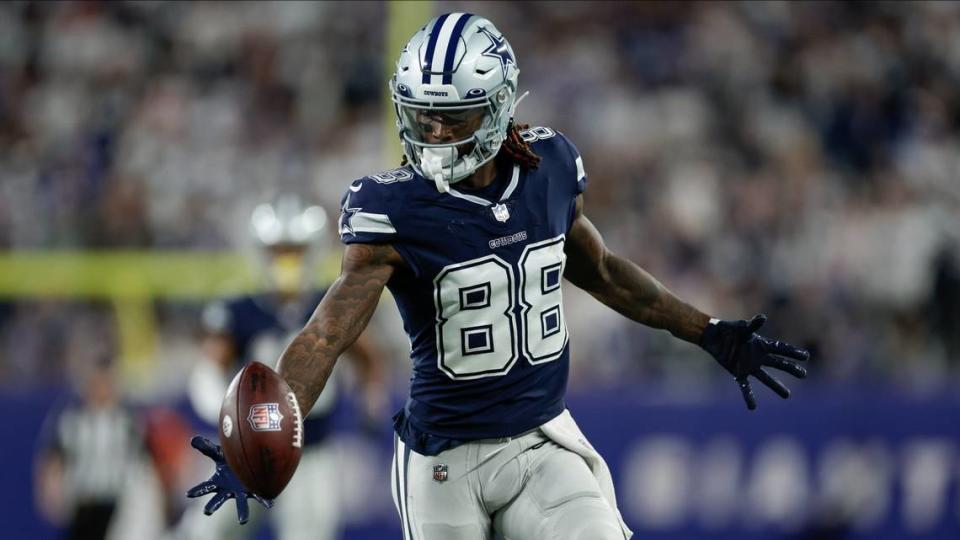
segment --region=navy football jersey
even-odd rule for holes
[[[409,400],[395,418],[395,428],[408,447],[429,456],[469,440],[511,436],[537,427],[563,412],[569,362],[568,334],[562,307],[561,282],[565,265],[564,242],[574,216],[577,196],[584,191],[587,180],[578,151],[563,135],[541,126],[522,133],[542,160],[537,169],[527,171],[510,164],[500,166],[494,183],[475,191],[453,185],[448,193],[439,193],[434,184],[407,167],[355,180],[343,197],[339,232],[344,243],[387,243],[399,252],[410,268],[396,271],[387,285],[397,304],[410,340],[413,366]]]
[[[258,361],[273,367],[287,345],[308,321],[325,291],[317,291],[304,295],[303,301],[284,305],[270,295],[253,295],[212,303],[204,310],[203,321],[206,331],[225,335],[233,341],[236,354],[236,371],[248,362]],[[329,434],[331,427],[330,415],[337,401],[336,385],[331,381],[312,410],[304,419],[304,445],[319,442]]]

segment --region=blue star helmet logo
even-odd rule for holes
[[[507,78],[507,66],[511,64],[516,66],[515,60],[508,47],[506,40],[501,36],[496,35],[485,27],[481,27],[477,30],[485,35],[491,40],[491,45],[481,53],[484,56],[495,58],[500,62],[504,78]]]

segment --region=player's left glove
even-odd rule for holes
[[[755,333],[766,321],[766,315],[757,315],[750,320],[727,321],[712,319],[701,335],[699,345],[713,356],[737,381],[749,410],[756,410],[757,404],[748,377],[753,376],[786,400],[791,392],[778,380],[773,377],[763,368],[770,367],[782,370],[798,378],[806,378],[807,371],[793,360],[807,361],[810,352],[787,343],[766,338]]]
[[[264,498],[249,491],[239,480],[226,462],[220,446],[201,436],[194,436],[191,440],[191,445],[215,462],[216,468],[214,475],[210,479],[195,486],[187,492],[187,497],[193,498],[215,493],[214,497],[207,503],[204,509],[204,514],[210,515],[217,510],[229,499],[235,499],[239,523],[244,525],[249,518],[248,498],[253,498],[269,510],[273,505],[273,500]]]

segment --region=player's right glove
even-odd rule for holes
[[[201,436],[194,436],[191,440],[191,445],[216,463],[216,469],[214,475],[210,479],[195,486],[187,492],[187,497],[193,498],[215,493],[214,497],[207,503],[204,509],[204,514],[210,515],[217,510],[229,499],[235,499],[239,523],[244,524],[248,521],[249,515],[248,498],[253,498],[269,510],[273,505],[273,500],[264,498],[251,492],[245,488],[225,461],[222,450],[220,446]]]
[[[785,399],[789,397],[790,391],[781,382],[770,375],[763,367],[772,367],[786,372],[798,378],[806,378],[807,371],[793,360],[805,361],[809,359],[809,352],[785,342],[769,339],[754,333],[766,322],[766,316],[761,314],[750,320],[727,321],[712,319],[704,330],[699,342],[700,346],[708,352],[729,372],[733,375],[741,390],[748,409],[753,410],[757,407],[756,400],[748,378],[751,375]]]

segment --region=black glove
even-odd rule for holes
[[[204,514],[210,515],[217,510],[229,499],[235,499],[239,523],[245,524],[249,517],[248,498],[253,498],[269,510],[273,505],[273,500],[264,498],[251,492],[245,488],[230,468],[225,460],[220,446],[201,436],[194,436],[191,440],[191,445],[216,463],[216,469],[214,475],[210,479],[195,486],[187,492],[187,497],[194,498],[213,493],[217,494],[205,505]]]
[[[753,376],[786,400],[791,392],[779,381],[770,375],[763,367],[770,367],[782,370],[798,378],[806,378],[807,370],[793,361],[785,358],[803,361],[809,360],[809,352],[787,343],[766,338],[755,333],[766,321],[766,315],[756,315],[752,320],[722,321],[712,319],[703,332],[699,345],[713,356],[737,381],[749,410],[756,410],[757,404],[747,376]]]

